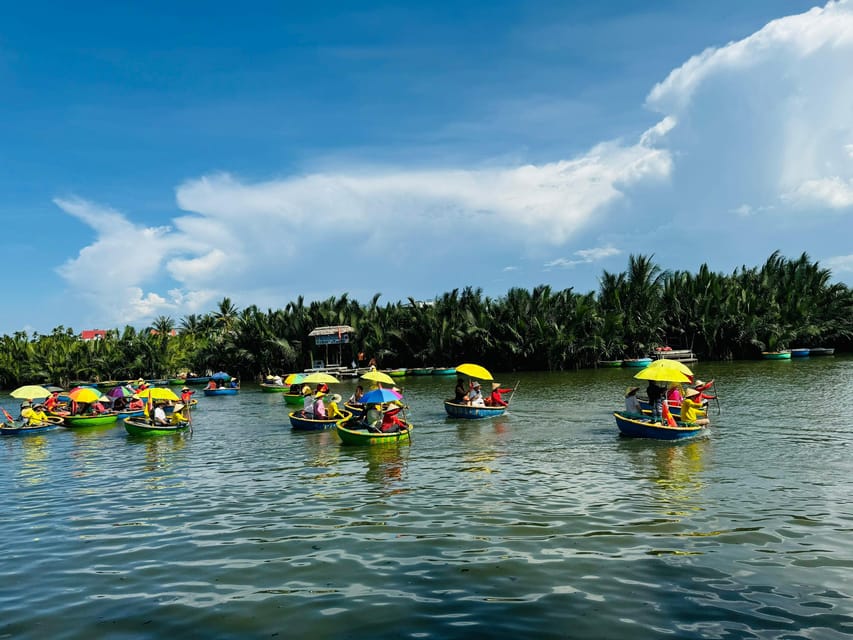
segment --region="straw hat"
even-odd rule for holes
[[[635,386],[630,386],[626,389],[625,393],[625,397],[627,397],[639,391],[639,387]]]
[[[301,395],[305,396],[306,395],[311,395],[312,393],[310,386],[306,385],[302,387],[301,391]]]
[[[176,403],[174,407],[174,411],[180,411],[186,406],[182,403]]]
[[[317,391],[314,395],[314,397],[318,399],[321,398],[325,397],[326,394],[322,391]]]
[[[500,384],[497,382],[493,382],[492,381],[491,386],[492,391],[497,390],[499,387],[500,389]]]
[[[330,402],[339,403],[342,401],[342,396],[339,394],[335,393],[330,396],[329,399]]]
[[[690,398],[699,395],[698,391],[694,389],[688,389],[685,394],[685,397]]]

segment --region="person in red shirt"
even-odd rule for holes
[[[396,432],[405,430],[407,427],[406,423],[396,416],[400,411],[402,407],[397,407],[386,410],[383,414],[380,429],[384,433]]]
[[[59,402],[58,396],[59,392],[55,391],[44,401],[44,407],[47,412],[51,412],[55,410]]]
[[[503,400],[502,395],[504,393],[512,392],[512,388],[501,388],[499,383],[493,382],[491,386],[492,390],[490,396],[486,399],[485,404],[488,406],[502,407],[509,406],[507,402]]]

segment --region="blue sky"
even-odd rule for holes
[[[601,271],[622,271],[630,254],[652,254],[663,268],[695,270],[705,261],[717,272],[761,264],[775,249],[792,258],[805,251],[849,285],[853,280],[853,82],[853,3],[717,2],[477,2],[181,3],[103,4],[7,3],[0,12],[0,211],[4,222],[7,275],[2,286],[7,305],[0,331],[145,326],[154,316],[208,312],[226,295],[239,306],[280,307],[301,294],[309,300],[347,293],[358,299],[426,299],[469,284],[497,297],[515,285],[596,290]]]

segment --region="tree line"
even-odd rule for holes
[[[690,347],[702,360],[755,358],[763,351],[793,347],[830,346],[849,352],[853,335],[853,291],[842,283],[830,283],[832,273],[804,254],[792,261],[775,252],[761,267],[742,267],[728,275],[713,273],[705,264],[695,273],[662,270],[649,256],[630,256],[626,272],[603,272],[597,292],[578,293],[569,288],[557,291],[544,284],[533,289],[511,288],[503,297],[489,298],[478,288],[455,289],[427,302],[409,300],[379,304],[380,293],[364,305],[343,295],[308,303],[301,296],[281,309],[238,308],[226,297],[212,313],[187,315],[178,322],[162,315],[146,328],[109,329],[103,339],[82,341],[73,329],[60,326],[48,334],[18,332],[0,337],[0,383],[5,389],[27,383],[55,383],[64,386],[75,380],[113,380],[172,377],[180,372],[225,370],[244,379],[303,369],[326,353],[307,334],[317,326],[350,325],[355,331],[343,356],[345,365],[359,353],[377,360],[380,367],[450,366],[469,360],[497,370],[553,370],[594,367],[598,361],[644,356],[657,346]]]

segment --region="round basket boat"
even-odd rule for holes
[[[495,417],[503,415],[506,411],[506,407],[473,406],[465,404],[458,404],[451,401],[445,401],[444,406],[447,413],[451,418],[472,419],[479,419]]]
[[[186,421],[172,425],[153,424],[146,419],[134,418],[129,418],[124,420],[125,428],[129,434],[142,436],[157,435],[169,435],[186,431],[190,428],[190,423]]]
[[[409,441],[413,425],[406,423],[406,428],[393,433],[373,432],[363,429],[350,428],[355,425],[340,422],[335,425],[335,430],[342,443],[346,445],[373,445],[394,443],[402,441]]]
[[[291,412],[289,416],[291,424],[293,430],[308,431],[319,431],[333,429],[338,422],[349,420],[353,415],[346,411],[342,411],[343,416],[333,419],[312,419],[299,416],[297,412]]]
[[[98,415],[68,415],[63,417],[63,425],[67,428],[73,428],[86,427],[114,425],[118,419],[118,413],[111,412]]]
[[[44,423],[28,425],[18,425],[16,422],[14,425],[7,423],[0,424],[0,435],[16,435],[20,436],[41,433],[55,429],[62,425],[64,418],[57,416],[48,416]]]

